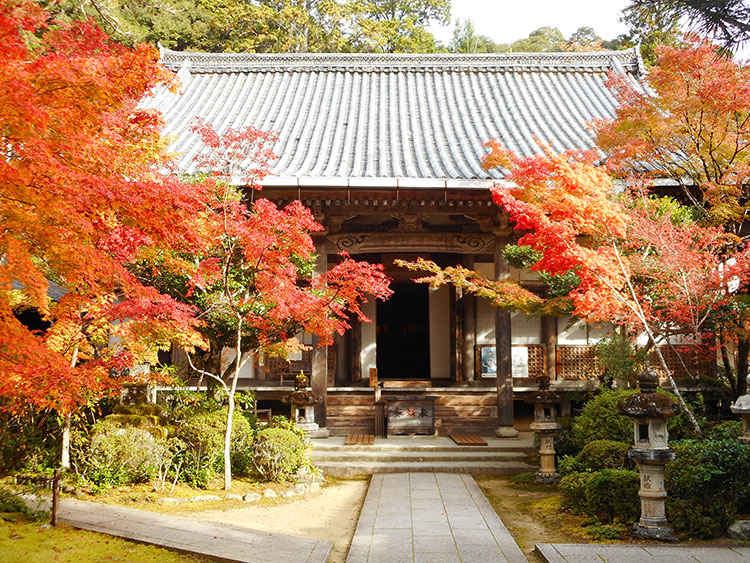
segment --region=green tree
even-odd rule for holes
[[[603,48],[603,40],[598,36],[593,28],[588,26],[581,26],[571,36],[566,45],[564,50],[571,51],[588,51],[599,50]]]
[[[450,0],[350,0],[347,9],[351,11],[351,21],[352,29],[351,44],[355,51],[392,53],[399,52],[433,52],[438,48],[434,38],[425,28],[432,23],[448,24],[450,13]]]
[[[624,39],[632,45],[640,44],[642,57],[649,64],[654,64],[656,60],[656,48],[660,45],[677,45],[680,41],[681,36],[680,21],[680,16],[662,6],[654,6],[650,8],[646,8],[633,2],[621,12],[620,21],[628,26],[629,30]]]
[[[546,27],[542,27],[534,31],[526,38],[518,40],[511,44],[511,50],[514,52],[552,52],[561,51],[566,42],[562,33],[558,28]]]
[[[625,16],[641,23],[648,22],[649,18],[669,24],[667,28],[663,28],[663,32],[677,31],[681,21],[686,23],[686,30],[698,33],[710,38],[729,50],[735,50],[750,39],[750,7],[745,0],[631,0],[630,4],[624,11]],[[658,32],[658,27],[652,30]]]
[[[487,36],[476,34],[474,26],[470,19],[463,21],[463,23],[460,19],[455,21],[453,32],[453,38],[449,46],[449,51],[456,53],[493,53],[508,52],[511,48],[506,44],[499,44]]]

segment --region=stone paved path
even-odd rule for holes
[[[247,528],[134,509],[61,498],[58,516],[61,521],[74,527],[103,533],[198,554],[223,558],[233,561],[260,563],[325,563],[332,548],[332,543],[252,530]]]
[[[536,544],[537,549],[547,563],[588,563],[592,562],[625,563],[737,563],[750,561],[750,547],[666,545],[652,544],[636,545],[564,544]]]
[[[470,475],[441,473],[394,473],[373,475],[346,563],[440,563],[526,562],[526,558]]]

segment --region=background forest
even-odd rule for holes
[[[541,27],[526,37],[505,43],[477,33],[471,21],[454,20],[453,39],[447,45],[438,42],[428,29],[432,24],[445,25],[450,24],[451,0],[216,0],[38,0],[39,4],[54,16],[64,21],[91,19],[118,41],[130,44],[146,42],[171,49],[216,52],[387,52],[422,53],[439,52],[472,53],[576,51],[625,48],[640,44],[646,61],[652,63],[656,44],[677,44],[683,32],[693,31],[710,37],[730,50],[742,45],[750,35],[750,8],[741,0],[634,0],[621,12],[621,21],[627,25],[629,32],[614,38],[600,38],[592,27],[582,26],[567,39],[557,27]]]

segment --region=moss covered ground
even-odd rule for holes
[[[212,560],[149,545],[141,544],[110,536],[76,529],[62,524],[55,528],[49,527],[42,522],[31,522],[20,513],[0,513],[0,560],[4,563],[31,563],[35,562],[78,563],[117,562],[150,563],[196,563]]]

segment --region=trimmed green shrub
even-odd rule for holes
[[[627,457],[627,452],[630,446],[626,443],[609,440],[597,440],[587,443],[576,458],[585,471],[597,471],[605,469],[629,469],[633,465]]]
[[[80,477],[94,485],[98,491],[126,484],[147,482],[155,478],[158,472],[158,465],[165,447],[164,443],[156,440],[147,430],[129,427],[123,428],[108,428],[103,430],[100,424],[98,430],[90,439],[78,432],[73,435],[71,441],[71,462]]]
[[[256,435],[253,445],[254,452],[253,459],[253,465],[256,472],[264,479],[270,481],[275,481],[292,476],[305,461],[307,449],[305,445],[295,433],[285,428],[271,427],[261,431]]]
[[[675,528],[703,538],[715,536],[724,532],[734,519],[740,497],[750,488],[750,447],[741,444],[734,438],[707,438],[703,440],[686,440],[672,444],[677,459],[667,464],[665,473],[666,487],[668,493],[667,504],[668,518]]]
[[[640,514],[640,501],[638,494],[640,479],[638,472],[619,469],[604,469],[604,470],[592,473],[584,487],[585,499],[585,513],[597,517],[600,522],[607,523],[617,522],[627,524],[635,522]]]
[[[627,416],[619,414],[618,403],[627,396],[639,392],[636,390],[604,390],[586,403],[581,414],[574,419],[573,426],[574,442],[581,448],[590,442],[597,440],[609,440],[632,444],[634,436],[633,420]],[[668,425],[670,440],[674,440],[689,437],[692,430],[692,426],[684,414],[669,418]],[[694,405],[691,410],[695,411]]]
[[[638,496],[639,476],[637,472],[617,469],[606,469],[601,471],[590,473],[572,473],[562,478],[558,485],[561,498],[561,507],[575,514],[594,516],[599,522],[610,523],[614,521],[625,524],[634,522],[638,518],[640,511],[640,501]]]
[[[722,439],[736,439],[743,434],[742,423],[739,421],[729,420],[725,420],[712,425],[706,433],[706,437],[717,440]]]
[[[186,445],[184,454],[183,476],[185,480],[204,489],[222,466],[224,441],[226,427],[227,409],[222,409],[211,412],[205,412],[188,417],[179,427],[177,435]],[[241,412],[235,411],[233,418],[231,441],[233,467],[237,472],[246,471],[249,465],[248,456],[252,441],[252,433],[250,425]]]
[[[581,448],[590,442],[597,440],[611,440],[626,443],[633,443],[633,421],[629,417],[619,414],[618,407],[619,401],[638,391],[632,390],[607,390],[600,393],[586,403],[581,414],[574,419],[573,426],[573,432],[575,443]]]
[[[562,478],[558,484],[558,489],[560,493],[561,507],[572,512],[574,514],[580,515],[586,512],[585,495],[586,486],[594,474],[578,472],[579,473],[571,473]]]
[[[561,458],[557,464],[558,474],[563,477],[574,473],[582,473],[586,472],[586,469],[576,456],[572,456],[568,455]]]

